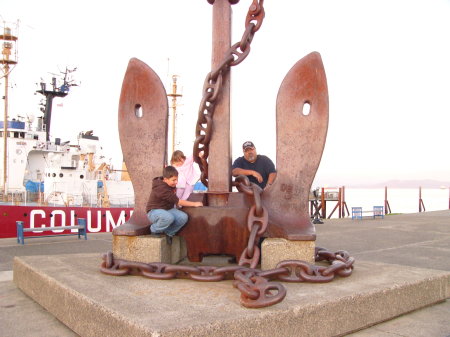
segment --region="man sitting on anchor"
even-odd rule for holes
[[[271,159],[266,156],[257,154],[255,146],[250,140],[243,143],[243,150],[244,156],[237,158],[232,165],[232,175],[235,177],[239,175],[246,175],[250,181],[258,185],[263,189],[269,187],[274,181],[277,175],[275,166]]]
[[[166,233],[167,243],[172,244],[172,237],[188,222],[188,215],[184,212],[176,208],[176,206],[184,206],[199,207],[203,206],[203,202],[195,202],[179,199],[176,194],[176,187],[178,180],[178,172],[176,168],[172,166],[168,166],[163,169],[163,176],[154,178],[152,184],[152,190],[146,208],[148,218],[152,224],[150,228],[152,234]]]

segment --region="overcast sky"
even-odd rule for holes
[[[323,186],[381,182],[393,179],[434,179],[450,182],[449,128],[450,98],[450,0],[343,0],[265,0],[266,17],[251,46],[251,53],[243,63],[232,68],[233,160],[242,154],[241,145],[245,140],[253,140],[260,154],[265,154],[275,160],[275,100],[282,80],[292,66],[311,51],[318,51],[322,56],[328,82],[330,109],[330,119],[325,149],[314,186]],[[10,115],[39,115],[39,96],[33,95],[41,78],[48,80],[66,66],[79,68],[74,75],[81,85],[72,89],[68,96],[54,105],[63,102],[63,107],[55,107],[52,116],[52,136],[72,141],[80,131],[92,130],[101,138],[105,154],[119,164],[122,158],[117,127],[117,110],[122,81],[129,58],[137,57],[154,69],[170,91],[170,76],[177,73],[183,96],[179,103],[178,134],[179,148],[187,153],[191,151],[195,133],[195,124],[205,76],[210,70],[211,42],[211,7],[206,0],[191,0],[65,1],[0,0],[0,20],[8,22],[19,20],[19,63],[11,74]],[[241,0],[233,9],[233,43],[240,40],[250,0]]]

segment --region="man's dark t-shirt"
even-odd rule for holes
[[[237,158],[232,165],[232,169],[237,168],[248,170],[253,170],[261,174],[263,180],[260,184],[254,176],[247,176],[250,181],[258,185],[262,188],[266,186],[268,179],[270,173],[275,173],[276,171],[275,166],[271,159],[266,156],[262,155],[257,155],[257,160],[253,163],[246,160],[244,156]]]

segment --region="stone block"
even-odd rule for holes
[[[127,236],[113,235],[113,253],[115,258],[124,259],[129,261],[144,262],[142,263],[160,262],[172,264],[177,263],[186,257],[186,245],[183,238],[174,235],[171,245],[167,244],[165,235],[153,235],[131,236]]]
[[[26,294],[80,336],[87,337],[159,336],[164,337],[194,336],[199,337],[238,337],[308,336],[321,337],[346,336],[355,331],[432,304],[444,301],[448,295],[450,286],[450,272],[441,270],[421,269],[408,266],[359,261],[352,275],[347,278],[337,278],[331,283],[283,283],[287,290],[286,298],[276,305],[259,309],[248,309],[240,305],[240,292],[233,287],[231,280],[219,282],[198,282],[186,279],[168,280],[151,279],[140,276],[113,276],[101,274],[99,270],[101,262],[100,255],[96,254],[71,254],[51,256],[23,256],[14,258],[14,283]],[[378,331],[370,336],[386,335]],[[415,333],[407,336],[427,335]]]
[[[275,268],[278,263],[284,260],[302,260],[310,263],[314,263],[315,241],[292,241],[281,238],[266,238],[263,242],[261,248],[261,269],[266,270]]]

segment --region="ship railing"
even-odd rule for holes
[[[50,206],[56,207],[60,206],[75,207],[90,207],[94,208],[101,207],[101,204],[98,202],[97,195],[84,193],[74,193],[68,194],[63,197],[63,193],[54,191],[48,194],[45,202],[43,192],[19,191],[9,191],[6,195],[0,192],[0,200],[3,204],[22,205],[44,204]],[[121,194],[110,197],[110,203],[112,208],[121,207],[134,207],[135,201],[133,194]]]
[[[309,196],[309,200],[312,201],[316,199],[321,199],[322,197],[322,193],[323,191],[324,198],[325,200],[330,201],[337,201],[339,196],[339,188],[332,187],[328,187],[330,188],[315,189],[316,195],[314,195],[314,191],[310,191]]]
[[[1,195],[1,200],[5,203],[14,205],[18,205],[22,204],[27,201],[26,200],[26,191],[16,190],[12,190],[14,191],[8,191],[7,194],[3,193]]]
[[[82,188],[83,190],[81,195],[82,205],[79,206],[98,207],[97,193],[96,189],[95,191],[91,190],[87,184],[83,183]]]
[[[134,195],[126,194],[119,194],[121,195],[117,195],[109,196],[109,200],[111,205],[111,207],[133,207],[135,203]]]
[[[46,145],[46,149],[49,151],[57,151],[57,145],[55,143],[48,141],[47,141]]]
[[[25,204],[28,203],[39,203],[41,200],[42,196],[42,192],[38,192],[26,191]]]
[[[47,199],[47,204],[56,207],[56,206],[79,207],[98,207],[97,202],[94,196],[83,193],[72,193],[68,194],[63,197],[62,192],[52,192]]]
[[[109,200],[111,207],[115,208],[116,207],[133,207],[135,203],[134,195],[126,194],[122,194],[118,195],[109,195]],[[81,204],[74,204],[74,206],[102,207],[101,201],[96,194],[91,194],[83,193],[81,196],[83,200]]]

